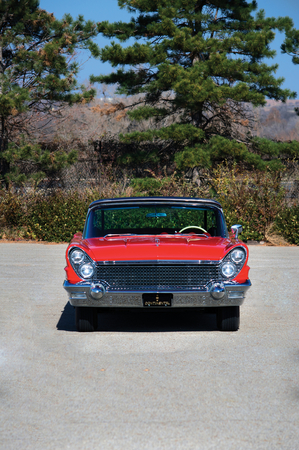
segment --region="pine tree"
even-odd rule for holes
[[[281,47],[283,53],[286,53],[292,56],[292,60],[294,64],[299,64],[299,31],[293,28],[288,30],[287,31],[285,40]]]
[[[11,172],[15,172],[13,165],[21,156],[46,170],[46,158],[42,151],[38,150],[35,145],[29,145],[17,146],[8,144],[24,132],[30,132],[39,119],[44,123],[66,103],[70,105],[83,100],[87,101],[94,96],[94,90],[83,89],[76,84],[76,76],[78,72],[78,65],[74,60],[75,50],[79,48],[88,49],[97,57],[97,47],[93,42],[91,38],[97,34],[96,25],[91,22],[85,22],[81,15],[74,21],[70,15],[66,15],[61,21],[55,19],[54,15],[40,9],[38,0],[1,0],[0,5],[0,171],[2,180],[8,180]],[[69,156],[60,154],[51,156],[52,163],[56,161],[57,167],[61,167],[74,161],[74,153]]]
[[[299,64],[299,30],[297,30],[293,28],[287,31],[285,40],[281,47],[283,53],[286,53],[292,56],[292,60],[294,64]],[[295,108],[295,112],[299,115],[299,108]]]
[[[266,18],[263,10],[257,11],[257,1],[235,0],[118,0],[119,6],[137,14],[129,23],[113,23],[103,22],[98,25],[98,29],[105,37],[118,39],[119,43],[113,41],[99,52],[102,62],[109,61],[117,70],[109,75],[93,76],[90,81],[119,85],[118,92],[127,96],[140,95],[128,113],[133,120],[154,120],[154,125],[146,131],[130,133],[121,137],[126,141],[165,141],[175,145],[181,150],[175,154],[176,165],[182,169],[198,166],[209,166],[215,160],[229,158],[245,161],[260,168],[269,167],[271,154],[265,154],[265,144],[261,152],[257,140],[252,145],[247,134],[248,129],[249,105],[260,106],[266,104],[266,98],[284,101],[289,98],[295,98],[296,93],[281,88],[284,78],[275,78],[276,64],[267,65],[263,59],[275,57],[275,51],[270,48],[276,30],[286,32],[292,30],[293,22],[290,18]],[[133,38],[135,42],[127,47],[123,44]]]

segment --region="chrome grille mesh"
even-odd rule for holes
[[[161,264],[157,265],[97,265],[96,276],[96,280],[103,282],[109,286],[109,290],[149,290],[153,289],[166,290],[182,290],[198,288],[202,286],[206,286],[209,282],[219,280],[219,266],[215,264],[173,265],[164,265]]]

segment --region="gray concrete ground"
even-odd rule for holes
[[[299,306],[299,279],[298,275],[299,247],[280,248],[257,246],[250,246],[251,278],[253,285],[241,310],[241,327],[237,333],[222,333],[217,331],[215,316],[174,311],[153,313],[148,311],[105,314],[101,316],[101,331],[89,334],[77,333],[74,326],[74,310],[67,303],[67,297],[62,287],[65,245],[21,244],[2,243],[0,247],[0,446],[1,450],[54,449],[139,449],[186,449],[219,450],[242,449],[297,450],[299,446]]]

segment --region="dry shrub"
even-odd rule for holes
[[[295,205],[291,207],[281,210],[276,217],[275,224],[275,230],[282,234],[287,241],[292,244],[299,245],[299,205]]]
[[[280,174],[266,173],[262,172],[246,173],[238,172],[237,167],[229,168],[223,165],[210,172],[203,173],[200,185],[174,174],[170,176],[156,175],[148,170],[148,178],[131,178],[108,167],[101,175],[100,183],[96,189],[70,192],[53,191],[49,194],[33,192],[27,195],[3,193],[0,199],[0,237],[14,236],[54,242],[69,241],[75,232],[82,231],[88,206],[92,201],[103,198],[143,196],[173,196],[207,198],[214,198],[222,204],[228,226],[238,223],[242,224],[244,229],[242,239],[264,240],[271,224],[276,221],[276,228],[289,242],[298,244],[299,226],[299,219],[298,206],[293,208],[287,208],[285,201],[285,193],[281,186]]]
[[[251,239],[258,240],[266,240],[266,232],[270,225],[274,222],[276,217],[285,207],[285,192],[281,185],[281,173],[270,173],[257,171],[249,173],[239,173],[236,167],[231,168],[221,165],[212,172],[211,185],[216,195],[217,200],[222,204],[226,218],[227,224],[230,226],[237,223],[243,225],[244,231],[242,237],[245,240]]]

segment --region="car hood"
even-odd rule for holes
[[[226,238],[217,237],[189,236],[184,235],[176,236],[171,235],[167,236],[146,236],[113,236],[101,238],[96,238],[86,239],[79,241],[72,241],[73,245],[79,245],[83,249],[96,261],[123,261],[176,260],[220,260],[226,255],[229,250],[237,244],[242,244],[237,240],[233,240]]]

